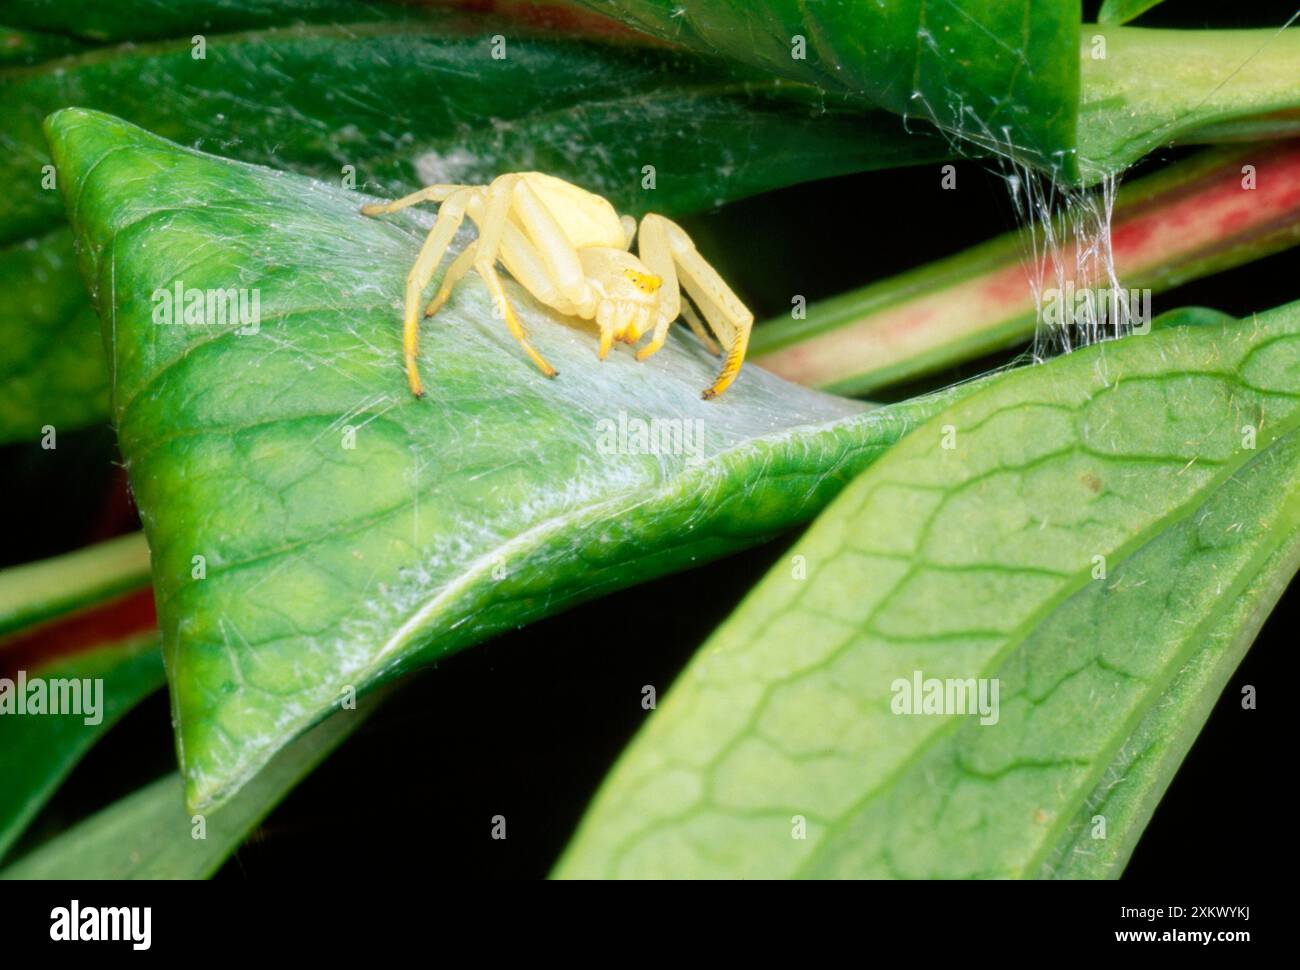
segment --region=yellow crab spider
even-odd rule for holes
[[[554,377],[556,370],[532,347],[504,291],[496,266],[498,262],[539,301],[560,313],[594,321],[599,329],[598,358],[605,359],[615,339],[633,344],[649,332],[652,338],[635,355],[642,362],[664,346],[669,328],[680,314],[713,354],[721,352],[705,328],[705,322],[726,352],[722,369],[703,397],[716,398],[736,379],[745,355],[754,317],[701,255],[683,229],[663,216],[647,214],[638,225],[631,216],[620,216],[607,200],[559,178],[536,172],[504,174],[486,186],[436,184],[394,201],[363,206],[362,213],[371,217],[428,201],[440,203],[438,215],[406,280],[404,327],[404,355],[409,384],[416,397],[424,395],[417,363],[420,300],[466,215],[478,226],[478,237],[451,264],[424,316],[432,316],[446,302],[453,288],[471,268],[480,274],[514,337],[545,376]],[[680,286],[695,303],[699,314],[681,297]],[[639,231],[638,255],[629,251]]]

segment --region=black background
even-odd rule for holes
[[[793,534],[761,548],[601,599],[475,647],[407,678],[399,693],[285,800],[219,873],[221,881],[296,876],[540,877],[546,875],[604,774],[647,715],[640,707],[642,685],[655,685],[661,697],[695,650],[794,540]],[[1016,226],[1003,181],[982,162],[958,162],[958,191],[941,191],[937,166],[842,178],[772,193],[690,221],[689,228],[761,319],[788,310],[791,292],[816,300],[949,254]],[[1267,873],[1286,830],[1274,806],[1282,804],[1278,680],[1298,595],[1294,585],[1283,599],[1219,703],[1148,827],[1125,874],[1127,879],[1247,879]],[[102,495],[112,489],[112,435],[104,430],[62,435],[57,453],[21,446],[0,449],[0,466],[10,499],[3,507],[6,561],[20,561],[69,549],[105,528]],[[133,712],[77,768],[26,840],[27,845],[175,767],[167,702],[160,693]],[[1300,298],[1295,250],[1155,296],[1155,311],[1196,303],[1242,315]],[[1171,4],[1140,22],[1184,26],[1281,26],[1295,4]],[[1003,361],[990,359],[939,375],[925,386],[939,386]],[[1244,683],[1259,688],[1260,710],[1242,711],[1237,697]],[[506,815],[509,839],[490,839],[491,817]],[[1187,153],[1167,150],[1140,166],[1148,171]],[[751,245],[755,237],[787,238],[789,246]]]

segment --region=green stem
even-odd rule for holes
[[[150,555],[143,533],[134,533],[49,559],[0,570],[0,636],[78,608],[102,601],[148,583],[150,575]]]
[[[1078,131],[1079,164],[1088,183],[1107,173],[1119,172],[1154,149],[1173,143],[1189,144],[1291,137],[1300,131],[1300,29],[1206,30],[1159,30],[1084,24],[1081,33],[1081,80]]]

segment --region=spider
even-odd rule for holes
[[[633,345],[648,332],[651,340],[637,351],[636,359],[643,362],[664,346],[670,326],[680,315],[714,355],[722,353],[701,320],[701,315],[727,352],[720,373],[702,397],[716,398],[736,379],[745,355],[754,317],[701,255],[683,229],[663,216],[647,213],[640,222],[637,256],[629,251],[639,228],[632,216],[620,216],[607,200],[559,178],[536,172],[500,175],[488,185],[435,184],[392,202],[366,205],[361,210],[367,217],[390,213],[426,201],[440,202],[438,215],[406,280],[404,327],[404,354],[408,382],[415,397],[424,396],[417,364],[420,299],[466,215],[478,226],[478,238],[455,258],[423,316],[432,317],[446,302],[453,288],[472,267],[484,280],[510,331],[543,374],[553,378],[557,372],[533,347],[507,298],[495,265],[499,261],[535,298],[560,313],[594,321],[599,329],[598,357],[604,361],[615,339]],[[700,312],[681,297],[679,281]]]

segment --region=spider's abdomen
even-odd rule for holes
[[[606,247],[621,249],[626,247],[626,231],[617,213],[607,200],[559,178],[538,172],[520,173],[522,178],[556,219],[575,248]]]

